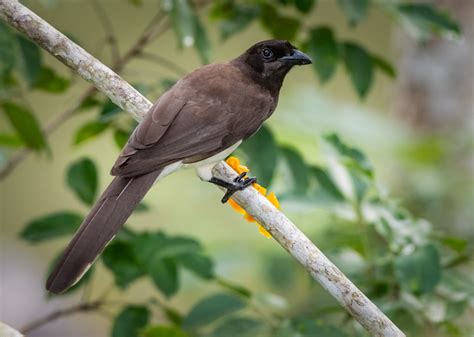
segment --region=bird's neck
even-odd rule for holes
[[[289,69],[285,69],[280,72],[268,75],[263,74],[260,69],[255,69],[253,66],[241,59],[243,57],[241,56],[229,62],[236,67],[248,78],[259,85],[268,90],[269,90],[272,95],[278,96],[285,76]]]

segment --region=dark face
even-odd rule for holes
[[[280,87],[285,76],[292,67],[296,65],[304,65],[312,63],[311,59],[305,54],[298,50],[287,41],[281,40],[266,40],[255,44],[251,47],[242,55],[237,59],[251,67],[254,78],[260,82],[268,83],[268,86],[276,86]]]

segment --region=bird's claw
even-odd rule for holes
[[[233,182],[232,186],[228,187],[226,192],[221,201],[222,203],[226,203],[231,197],[235,192],[240,191],[250,186],[258,180],[255,177],[243,179],[246,175],[245,171],[237,177],[233,180]]]

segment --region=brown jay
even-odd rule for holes
[[[133,132],[110,172],[115,177],[97,201],[69,244],[47,280],[46,288],[53,293],[62,293],[76,283],[120,229],[135,208],[156,181],[184,166],[195,165],[200,178],[226,188],[227,192],[222,201],[226,202],[233,193],[243,189],[255,182],[255,178],[246,178],[243,174],[232,182],[226,182],[212,177],[211,169],[219,161],[226,158],[240,143],[256,132],[275,109],[284,77],[294,65],[310,64],[312,60],[285,40],[267,40],[255,44],[238,57],[228,62],[203,66],[184,77],[160,97]]]

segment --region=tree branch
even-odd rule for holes
[[[99,301],[95,301],[97,302],[83,303],[65,309],[61,309],[53,312],[44,317],[30,323],[20,329],[21,333],[26,334],[33,330],[38,328],[51,322],[61,318],[75,313],[92,311],[100,308],[103,303]]]
[[[151,21],[141,34],[136,42],[124,55],[124,56],[115,61],[112,68],[115,72],[120,73],[127,63],[133,58],[140,55],[145,47],[152,41],[166,31],[169,25],[160,25],[165,17],[161,11],[151,19]],[[95,86],[92,85],[80,95],[78,100],[76,100],[74,104],[58,115],[43,128],[43,134],[48,135],[55,131],[61,125],[72,117],[80,106],[82,102],[93,94],[96,90]],[[18,165],[32,153],[31,149],[25,147],[16,152],[9,160],[7,164],[0,170],[0,180],[2,180],[8,176]]]
[[[241,206],[263,226],[270,232],[277,242],[300,262],[311,275],[317,281],[373,336],[394,337],[405,336],[348,278],[283,214],[253,188],[248,188],[235,194],[233,198]],[[111,70],[90,55],[25,7],[16,1],[8,0],[0,0],[0,16],[11,25],[50,52],[61,61],[79,73],[86,80],[91,82],[115,103],[133,115],[136,119],[141,119],[147,112],[152,104],[132,87]],[[237,175],[225,162],[218,163],[213,171],[216,177],[230,181]]]

